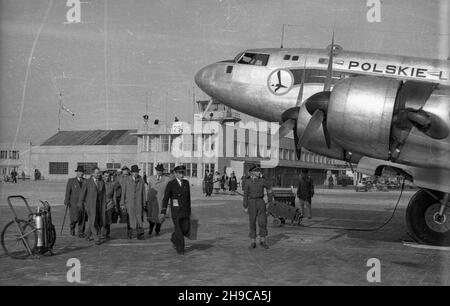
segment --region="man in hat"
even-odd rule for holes
[[[118,206],[117,208],[120,209],[120,206],[119,206],[121,199],[122,189],[121,185],[123,180],[129,177],[129,169],[127,166],[123,166],[122,168],[116,177],[114,185],[115,187],[115,192],[116,202]]]
[[[169,200],[172,200],[171,214],[174,225],[174,232],[171,237],[171,241],[178,254],[184,254],[184,249],[185,245],[184,236],[189,233],[191,209],[190,184],[188,180],[184,179],[184,175],[186,168],[182,165],[181,165],[174,168],[175,178],[168,183],[165,192],[160,217],[161,222],[163,222],[166,216]]]
[[[85,222],[85,214],[84,207],[79,205],[79,201],[81,192],[85,179],[83,178],[84,174],[84,166],[79,165],[75,171],[77,176],[69,179],[67,183],[66,188],[64,204],[68,207],[70,214],[70,234],[75,237],[75,229],[78,225],[77,233],[80,238],[84,238]]]
[[[266,242],[266,237],[268,233],[267,228],[267,223],[266,204],[264,200],[264,189],[266,189],[269,203],[273,201],[273,193],[271,187],[265,178],[261,178],[261,170],[258,166],[254,166],[249,170],[250,174],[250,178],[245,181],[244,188],[244,200],[243,202],[244,210],[249,216],[250,231],[249,236],[251,240],[251,248],[256,248],[256,224],[257,222],[259,227],[260,245],[267,250],[269,248]]]
[[[86,210],[88,218],[88,227],[86,237],[89,240],[95,240],[95,244],[100,245],[103,241],[104,237],[102,236],[104,224],[106,203],[106,192],[105,185],[101,178],[101,170],[96,166],[93,170],[92,175],[83,185],[80,197],[80,202]]]
[[[170,180],[168,176],[164,174],[164,167],[162,164],[158,164],[155,168],[156,172],[156,175],[150,176],[148,180],[148,187],[146,207],[147,207],[147,216],[149,224],[149,235],[152,235],[154,229],[157,236],[159,235],[161,227],[161,223],[159,219],[159,215],[161,210],[164,196],[167,185]]]
[[[127,230],[128,238],[132,239],[134,235],[134,232],[136,232],[137,239],[141,240],[144,239],[143,218],[143,213],[145,202],[145,183],[143,179],[139,174],[140,170],[137,165],[133,165],[130,171],[132,175],[122,179],[121,185],[122,191],[120,205],[121,207],[125,207],[128,215],[127,222]]]
[[[297,195],[299,199],[302,214],[306,216],[309,220],[312,218],[311,209],[311,202],[314,195],[314,186],[312,178],[308,174],[308,170],[303,168],[300,175],[299,184],[297,190]],[[306,207],[306,212],[305,210]]]
[[[105,214],[103,222],[104,226],[104,233],[102,233],[106,240],[110,240],[110,227],[113,222],[113,214],[117,212],[117,208],[115,192],[115,183],[110,172],[105,170],[103,173],[103,179],[105,187],[106,206],[105,210]]]

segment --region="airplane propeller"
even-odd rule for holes
[[[305,129],[303,133],[300,137],[299,145],[302,146],[309,141],[310,138],[317,129],[322,125],[322,127],[327,147],[329,149],[331,145],[330,137],[327,126],[327,112],[331,91],[332,76],[332,72],[334,45],[334,33],[333,33],[330,52],[329,51],[329,55],[326,79],[325,79],[323,91],[315,94],[308,98],[305,102],[305,106],[308,111],[312,116]]]

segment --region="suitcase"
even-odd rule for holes
[[[126,225],[128,217],[127,212],[125,207],[121,208],[120,210],[119,223],[125,223]]]
[[[190,220],[189,232],[187,233],[186,237],[191,240],[196,240],[197,238],[198,223],[198,219],[191,217]]]

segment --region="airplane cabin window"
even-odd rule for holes
[[[268,62],[269,56],[268,54],[262,54],[246,52],[242,55],[238,61],[239,64],[245,64],[259,66],[266,66]]]
[[[226,71],[226,73],[232,73],[233,69],[233,66],[227,66]]]
[[[298,61],[299,57],[300,56],[293,56],[292,59],[292,61]]]
[[[285,55],[283,59],[285,60],[289,60],[291,56],[289,55]]]
[[[304,69],[292,69],[291,71],[294,77],[294,85],[300,84],[304,73],[305,76],[305,83],[324,83],[326,78],[327,72],[326,70],[316,69],[308,69],[304,72]],[[332,84],[335,84],[338,80],[349,77],[353,76],[353,74],[345,73],[346,72],[333,71]]]

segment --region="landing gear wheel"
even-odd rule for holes
[[[26,241],[31,251],[34,255],[36,249],[37,243],[37,232],[34,227],[31,223],[24,220],[16,220],[20,228],[20,232],[14,220],[6,225],[1,234],[1,243],[4,250],[7,255],[13,258],[18,259],[24,259],[31,255],[28,251],[25,242]]]
[[[277,226],[281,227],[281,220],[278,218],[274,218],[273,223],[276,227]]]
[[[428,193],[428,192],[432,193],[433,191],[420,190],[411,198],[406,211],[406,221],[409,234],[417,241],[421,243],[443,246],[450,246],[450,209],[446,210],[445,214],[441,218],[439,215],[440,204],[439,200],[441,197],[439,194],[433,193],[440,198],[438,200]]]

